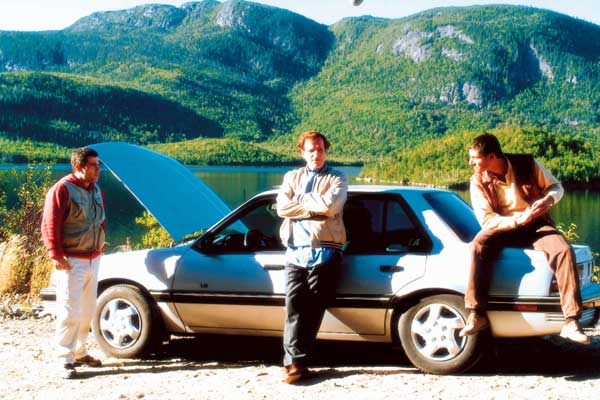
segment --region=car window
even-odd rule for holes
[[[347,242],[344,250],[349,254],[382,253],[393,253],[413,251],[426,251],[430,241],[414,221],[414,217],[411,217],[404,204],[395,197],[385,196],[374,196],[370,197],[354,196],[348,199],[344,211],[344,221],[347,233]]]
[[[386,227],[388,231],[399,231],[413,229],[414,227],[408,216],[399,203],[395,201],[387,201]]]
[[[434,192],[423,195],[424,197],[434,210],[448,225],[457,235],[460,239],[466,242],[470,242],[482,228],[476,218],[472,209],[464,200],[454,193],[446,192]]]
[[[246,214],[241,217],[241,220],[248,230],[257,230],[270,237],[278,236],[279,232],[279,227],[281,223],[281,220],[277,214],[276,203],[272,202],[266,202],[251,210]]]
[[[417,251],[423,248],[422,235],[418,228],[412,221],[402,205],[397,201],[387,201],[386,206],[385,230],[384,241],[386,251]]]
[[[347,241],[345,245],[345,251],[348,253],[362,253],[380,247],[381,239],[383,232],[383,211],[384,202],[377,200],[367,200],[355,198],[349,198],[346,203],[343,216],[347,235]]]
[[[231,252],[246,252],[279,250],[283,249],[279,235],[279,228],[282,220],[278,217],[275,202],[271,199],[265,199],[254,204],[250,207],[243,210],[234,218],[213,232],[210,243],[208,244],[212,251]]]

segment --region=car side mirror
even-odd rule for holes
[[[206,253],[210,253],[211,252],[212,244],[214,238],[214,234],[210,233],[206,233],[205,235],[201,236],[201,237],[197,242],[196,246],[195,247],[199,250]]]
[[[260,231],[255,229],[252,229],[245,233],[244,238],[244,248],[249,249],[255,249],[259,247],[263,236],[261,232]]]

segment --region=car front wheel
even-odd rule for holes
[[[129,285],[115,285],[102,292],[97,301],[97,306],[92,323],[94,336],[101,349],[108,355],[119,358],[134,358],[147,353],[162,339],[162,325],[154,306],[142,293],[137,287]]]
[[[400,316],[397,326],[399,338],[406,355],[413,364],[421,371],[434,374],[448,374],[465,372],[476,364],[482,357],[486,332],[466,337],[460,337],[459,332],[465,325],[468,313],[464,307],[462,298],[455,295],[437,295],[425,298]]]

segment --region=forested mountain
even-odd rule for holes
[[[342,142],[346,152],[358,153],[365,149],[380,155],[455,132],[488,129],[504,125],[535,125],[554,132],[571,133],[577,131],[596,137],[600,120],[600,27],[556,13],[532,8],[496,5],[461,8],[439,8],[398,20],[363,18],[346,19],[330,27],[336,36],[336,45],[319,74],[311,79],[298,85],[292,92],[293,104],[300,117],[300,130],[316,125],[342,139],[351,133],[356,139]]]
[[[288,11],[240,0],[225,1],[205,0],[180,6],[148,5],[121,11],[95,13],[58,32],[0,32],[0,139],[13,140],[26,138],[71,146],[102,140],[123,140],[139,143],[177,142],[168,148],[186,147],[186,140],[195,140],[189,151],[199,148],[197,138],[210,138],[211,149],[218,138],[257,143],[272,149],[288,149],[299,131],[319,129],[333,138],[335,157],[369,162],[384,157],[383,165],[407,158],[416,149],[440,146],[444,139],[482,130],[529,126],[521,132],[541,132],[582,141],[596,158],[600,119],[600,26],[552,12],[528,7],[500,5],[440,8],[395,20],[366,17],[344,19],[328,27]],[[264,160],[282,160],[288,158],[270,154]],[[248,146],[242,153],[251,155],[256,149]]]
[[[97,13],[84,18],[62,31],[40,32],[0,32],[0,71],[11,73],[1,85],[0,98],[3,108],[22,115],[13,115],[0,129],[11,135],[29,135],[31,130],[23,131],[20,121],[33,115],[53,126],[56,122],[79,125],[79,120],[72,121],[72,101],[83,111],[99,107],[97,115],[81,115],[89,122],[81,130],[103,132],[98,126],[107,123],[108,138],[115,138],[114,127],[127,139],[140,135],[139,142],[162,140],[167,137],[230,136],[248,140],[260,140],[290,129],[295,123],[287,93],[294,84],[315,74],[319,71],[333,43],[333,35],[326,26],[285,10],[237,0],[221,3],[211,0],[187,4],[180,8],[164,5],[145,5],[122,11]],[[173,125],[172,117],[157,115],[144,127],[142,121],[157,108],[168,114],[175,106],[179,114],[195,114],[195,121],[188,115],[185,122]],[[121,106],[127,97],[132,96],[132,105],[116,114],[112,113],[105,101],[114,95]],[[23,75],[22,70],[52,73],[53,77]],[[81,82],[78,99],[69,99],[76,82]],[[78,133],[80,143],[85,143],[94,133]],[[51,126],[48,140],[53,140],[61,133]],[[65,143],[71,143],[72,131],[64,130]],[[35,88],[29,88],[32,79],[42,84]],[[50,116],[44,107],[55,110]],[[128,125],[123,119],[136,121]],[[38,139],[45,134],[38,130]]]

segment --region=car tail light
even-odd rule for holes
[[[536,305],[514,305],[513,308],[514,310],[519,311],[538,311],[539,309],[540,308]]]

